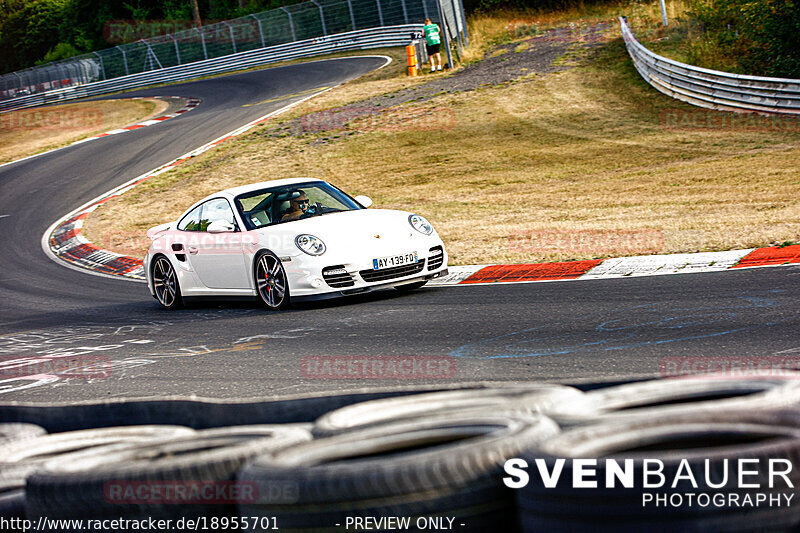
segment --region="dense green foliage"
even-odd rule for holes
[[[47,60],[61,59],[70,55],[108,48],[121,43],[108,41],[107,22],[118,20],[192,21],[192,0],[131,0],[120,2],[99,0],[0,0],[0,72],[7,72],[22,69]],[[299,0],[198,0],[201,20],[219,21],[294,3]]]
[[[736,57],[741,71],[750,74],[796,78],[800,78],[800,0],[694,0],[689,14],[701,27],[702,37],[708,45],[716,47],[723,53]]]

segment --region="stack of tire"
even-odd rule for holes
[[[0,420],[18,422],[0,425],[0,516],[63,518],[260,518],[249,530],[322,531],[368,530],[380,531],[448,529],[467,532],[615,531],[787,531],[800,529],[800,514],[789,506],[752,508],[721,505],[642,506],[645,489],[640,483],[647,461],[660,460],[668,483],[656,490],[661,498],[689,493],[794,494],[800,475],[790,468],[770,486],[769,479],[747,478],[760,488],[741,487],[733,474],[721,481],[725,464],[738,458],[760,459],[759,472],[768,475],[763,461],[779,459],[790,465],[800,458],[800,381],[793,376],[745,375],[648,381],[583,391],[567,386],[543,384],[465,384],[443,390],[420,388],[413,391],[379,390],[243,402],[166,400],[157,415],[152,401],[57,407],[52,409],[0,405]],[[173,483],[232,483],[255,488],[254,497],[231,501],[182,505],[109,497],[109,484]],[[62,419],[72,407],[84,415],[93,411],[102,426],[135,412],[134,426],[85,429],[91,418],[82,417],[79,424]],[[606,458],[625,465],[636,486],[605,488],[607,467]],[[528,463],[529,483],[515,490],[506,482],[515,478],[503,469],[511,458]],[[597,488],[575,487],[572,474],[585,477],[588,459]],[[712,484],[684,476],[686,467],[702,474],[708,465]],[[50,433],[30,424],[39,420]]]

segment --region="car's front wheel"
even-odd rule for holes
[[[164,256],[158,256],[154,259],[151,271],[154,292],[157,300],[165,308],[171,310],[176,309],[181,307],[183,303],[179,284],[176,272],[168,259]]]
[[[287,307],[290,301],[288,281],[284,268],[279,258],[271,252],[264,252],[255,260],[255,282],[258,294],[262,303],[267,309],[275,311]]]

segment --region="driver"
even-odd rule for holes
[[[292,193],[293,196],[299,193],[296,197],[290,200],[290,209],[281,219],[281,221],[287,221],[299,219],[308,212],[309,200],[304,191],[298,190]]]

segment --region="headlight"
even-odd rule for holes
[[[417,214],[412,214],[414,215],[410,215],[408,219],[411,226],[417,231],[426,235],[430,235],[433,231],[432,225],[422,216]]]
[[[308,234],[300,234],[295,239],[295,243],[300,250],[312,256],[320,256],[326,251],[326,247],[323,241],[318,237]]]

